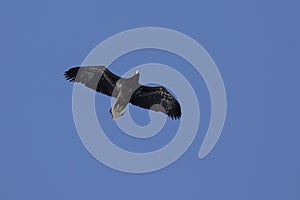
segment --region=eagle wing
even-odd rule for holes
[[[138,106],[145,109],[150,109],[150,110],[162,112],[166,114],[173,119],[179,119],[181,116],[181,108],[179,103],[172,94],[169,93],[165,88],[161,86],[155,87],[150,87],[142,85],[138,87],[132,95],[130,101],[130,103],[136,106]]]
[[[88,66],[84,67],[74,67],[70,69],[65,72],[65,78],[71,82],[79,82],[96,91],[104,94],[109,96],[113,96],[113,90],[117,82],[121,77],[118,76],[114,74],[105,67],[103,66]]]

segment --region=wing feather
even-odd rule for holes
[[[121,77],[118,76],[114,74],[105,67],[103,66],[87,66],[83,67],[74,67],[70,69],[65,72],[65,78],[71,82],[79,82],[96,91],[104,94],[109,96],[113,96],[113,90],[117,82]]]
[[[181,109],[180,105],[173,95],[168,92],[165,88],[161,86],[157,87],[150,87],[142,85],[132,94],[130,101],[131,104],[138,106],[142,108],[148,109],[165,113],[166,114],[173,119],[179,119],[181,116]]]

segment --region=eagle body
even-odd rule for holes
[[[65,72],[65,78],[71,82],[77,82],[82,83],[86,86],[100,93],[116,98],[114,104],[110,110],[111,115],[113,120],[115,120],[124,114],[126,110],[126,106],[130,103],[134,105],[142,108],[151,110],[161,112],[166,114],[173,119],[179,119],[181,116],[181,109],[180,105],[173,95],[168,92],[163,86],[151,87],[143,85],[139,83],[140,73],[137,71],[132,77],[128,78],[123,78],[116,75],[103,66],[85,66],[83,67],[74,67],[70,69]]]

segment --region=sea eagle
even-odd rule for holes
[[[113,121],[124,114],[127,104],[130,103],[134,105],[145,109],[149,109],[154,111],[158,111],[164,113],[173,119],[179,119],[181,116],[181,109],[180,105],[173,95],[168,92],[167,89],[162,86],[152,87],[141,85],[139,81],[140,74],[138,70],[132,77],[128,78],[123,78],[116,75],[103,66],[85,66],[81,67],[74,67],[66,71],[64,75],[67,80],[71,82],[78,82],[82,83],[86,86],[96,91],[112,97],[116,98],[116,100],[110,111]]]

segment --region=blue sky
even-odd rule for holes
[[[295,1],[228,1],[202,1],[183,3],[153,1],[145,3],[137,1],[126,2],[108,1],[1,1],[0,8],[1,101],[0,152],[0,199],[99,199],[104,198],[121,199],[299,199],[300,164],[299,155],[300,150],[298,121],[299,117],[299,29],[299,4]],[[226,121],[222,135],[212,152],[203,160],[198,159],[197,154],[209,122],[210,112],[209,95],[202,80],[185,61],[169,53],[150,50],[132,53],[119,58],[112,66],[113,72],[120,74],[132,66],[149,62],[159,62],[173,66],[193,82],[201,105],[201,126],[193,144],[179,160],[167,168],[147,174],[130,174],[116,171],[105,166],[95,159],[83,146],[76,131],[72,116],[72,85],[64,80],[63,72],[71,66],[79,65],[91,50],[99,43],[112,35],[128,29],[147,26],[155,26],[169,28],[182,32],[196,40],[207,50],[218,66],[223,78],[227,94],[228,108]],[[160,147],[174,137],[166,132],[145,142],[124,136],[107,117],[110,99],[98,94],[96,108],[106,111],[97,113],[99,119],[103,119],[106,127],[112,130],[108,137],[120,146],[130,150],[143,151]],[[147,124],[147,112],[131,108],[136,123]],[[166,130],[170,130],[178,126],[177,122],[168,120]]]

